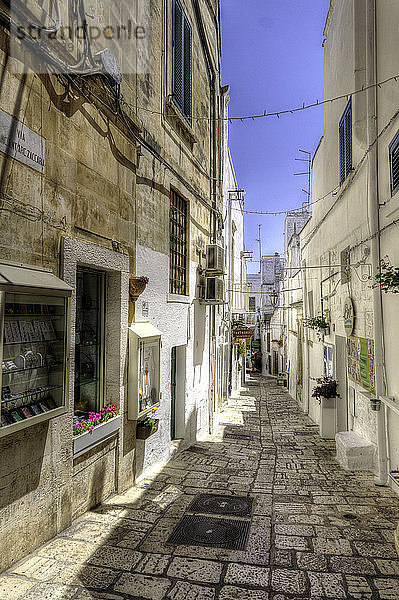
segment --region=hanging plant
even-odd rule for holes
[[[395,294],[399,293],[399,267],[395,267],[391,264],[388,256],[385,256],[380,262],[380,266],[376,268],[380,271],[375,275],[374,279],[377,281],[372,285],[373,289],[379,285],[382,291],[386,293],[390,292]]]
[[[329,328],[329,324],[325,317],[323,315],[319,316],[318,316],[307,319],[304,320],[304,326],[315,330],[320,330],[327,329]]]
[[[319,404],[321,403],[321,398],[335,398],[340,396],[337,390],[338,386],[338,382],[331,377],[315,378],[314,380],[319,384],[313,388],[312,397],[318,398]]]
[[[237,344],[237,350],[240,357],[245,357],[246,353],[246,343],[240,340],[239,340]]]

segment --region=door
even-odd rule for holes
[[[171,396],[170,431],[171,439],[181,439],[185,437],[186,432],[185,398],[186,392],[186,346],[180,346],[176,347],[172,347],[171,356]]]
[[[171,405],[170,428],[170,434],[172,440],[176,439],[176,347],[172,347],[171,356]]]
[[[338,391],[341,397],[337,399],[337,413],[336,417],[337,427],[337,431],[339,432],[348,430],[348,397],[347,374],[347,368],[346,347],[347,341],[345,337],[335,335],[336,353],[336,363],[335,368],[336,378],[339,383]]]

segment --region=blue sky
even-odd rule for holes
[[[222,0],[222,85],[230,84],[230,116],[289,108],[322,98],[323,76],[323,31],[330,0],[230,0]],[[321,107],[279,118],[273,117],[243,123],[235,121],[230,127],[230,146],[239,185],[246,190],[246,210],[284,210],[298,207],[307,199],[301,188],[307,188],[307,178],[293,175],[306,169],[306,164],[293,160],[301,155],[299,148],[314,152],[322,134],[323,123]],[[254,258],[258,258],[258,223],[262,225],[262,254],[268,254],[283,250],[283,217],[252,215],[245,215],[246,249],[254,251]],[[258,264],[248,262],[248,272],[257,272]]]

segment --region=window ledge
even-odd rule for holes
[[[169,303],[173,303],[190,304],[190,297],[188,296],[168,293],[167,296],[167,302]]]
[[[73,459],[77,458],[117,434],[121,425],[121,414],[106,422],[98,425],[90,432],[86,432],[73,438]]]
[[[182,136],[193,146],[197,141],[192,128],[187,121],[178,108],[175,104],[171,95],[166,97],[165,103],[167,112],[168,113],[167,118],[168,120],[178,132]]]

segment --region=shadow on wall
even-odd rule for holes
[[[139,479],[143,474],[146,455],[146,445],[147,441],[137,439],[136,442],[135,463],[134,470],[136,479]],[[196,408],[190,415],[185,425],[185,429],[183,439],[186,446],[196,440],[198,422],[197,424],[198,416]],[[156,442],[155,437],[161,433],[162,424],[160,424],[160,428],[157,433],[153,434],[149,439],[152,445]]]
[[[0,456],[2,457],[0,471],[0,509],[6,508],[35,490],[39,485],[44,457],[46,441],[48,433],[49,421],[35,425],[22,431],[6,437],[0,440]]]
[[[203,355],[205,346],[206,332],[206,305],[200,303],[197,299],[194,303],[194,326],[193,339],[196,340],[194,345],[193,354],[193,366],[201,366],[203,362]]]

